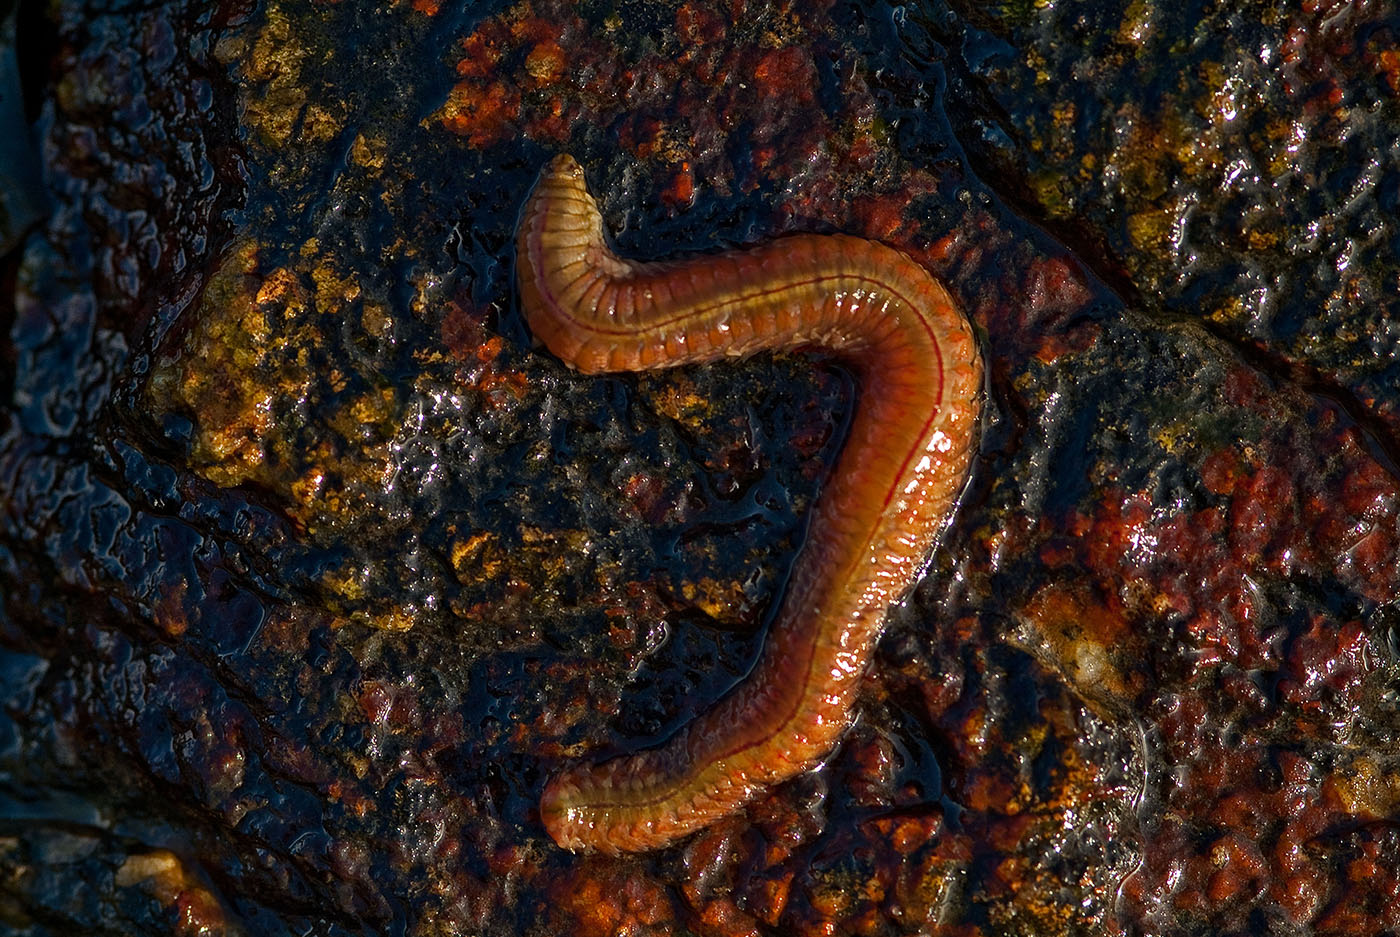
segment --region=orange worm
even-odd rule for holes
[[[586,373],[658,369],[775,349],[811,347],[829,350],[856,372],[860,396],[852,427],[831,479],[824,490],[759,661],[743,682],[659,747],[605,761],[571,766],[548,781],[540,803],[544,828],[561,847],[614,853],[659,848],[741,808],[768,787],[819,765],[849,724],[859,681],[890,606],[903,598],[955,503],[971,458],[979,409],[981,369],[975,336],[942,285],[910,257],[883,244],[845,235],[799,235],[780,238],[751,249],[654,264],[619,259],[608,246],[599,211],[576,160],[564,154],[544,168],[518,227],[517,268],[524,313],[533,332],[559,359]]]

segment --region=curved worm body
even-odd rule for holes
[[[853,425],[833,475],[825,488],[759,661],[745,681],[660,747],[598,763],[573,766],[549,780],[540,803],[543,824],[560,847],[615,852],[658,848],[741,808],[765,788],[816,766],[830,752],[849,723],[858,684],[889,607],[908,589],[958,495],[973,447],[981,381],[980,361],[973,333],[941,284],[909,257],[885,245],[849,236],[791,235],[748,250],[649,265],[617,258],[605,241],[600,213],[573,158],[561,155],[543,170],[518,231],[518,274],[524,312],[535,335],[560,359],[586,373],[653,369],[795,347],[818,347],[834,353],[855,370],[861,393]]]

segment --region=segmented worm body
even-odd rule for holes
[[[849,723],[858,683],[889,608],[910,586],[959,493],[973,450],[982,372],[974,335],[941,284],[908,256],[883,244],[844,235],[792,235],[746,250],[659,263],[636,263],[617,257],[607,245],[600,214],[576,161],[561,155],[543,170],[518,231],[518,275],[525,315],[534,334],[560,359],[586,373],[648,370],[747,355],[764,350],[815,347],[832,352],[856,372],[860,393],[852,427],[830,481],[826,484],[758,663],[744,681],[659,747],[605,761],[571,766],[548,781],[541,802],[542,823],[559,846],[613,852],[658,848],[740,809],[767,787],[815,767],[832,749]]]

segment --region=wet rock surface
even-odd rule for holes
[[[526,2],[461,8],[419,0],[400,4],[20,5],[13,22],[29,155],[43,176],[22,198],[47,212],[3,230],[0,380],[0,923],[13,934],[1379,934],[1400,928],[1400,387],[1397,382],[1400,27],[1387,5],[1183,6]],[[979,331],[990,374],[981,452],[959,515],[878,647],[853,728],[825,766],[670,850],[617,859],[561,853],[541,830],[535,807],[545,776],[568,759],[631,750],[667,735],[746,672],[859,389],[836,367],[798,354],[642,376],[581,378],[532,346],[514,303],[512,238],[518,209],[546,156],[565,149],[583,160],[621,251],[648,258],[741,245],[795,230],[847,231],[901,246],[945,280]]]

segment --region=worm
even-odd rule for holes
[[[556,357],[585,374],[642,371],[793,348],[825,349],[853,371],[859,388],[855,415],[835,469],[813,508],[814,516],[758,661],[741,683],[660,746],[600,762],[570,765],[547,781],[539,806],[543,826],[561,848],[616,853],[657,849],[739,810],[769,787],[815,767],[832,751],[850,722],[859,683],[890,607],[903,598],[955,506],[974,449],[980,404],[981,362],[973,331],[942,285],[908,255],[880,243],[846,235],[791,235],[744,250],[646,264],[618,257],[609,246],[600,213],[576,160],[561,154],[544,167],[522,215],[517,237],[517,272],[523,313],[532,332]]]

